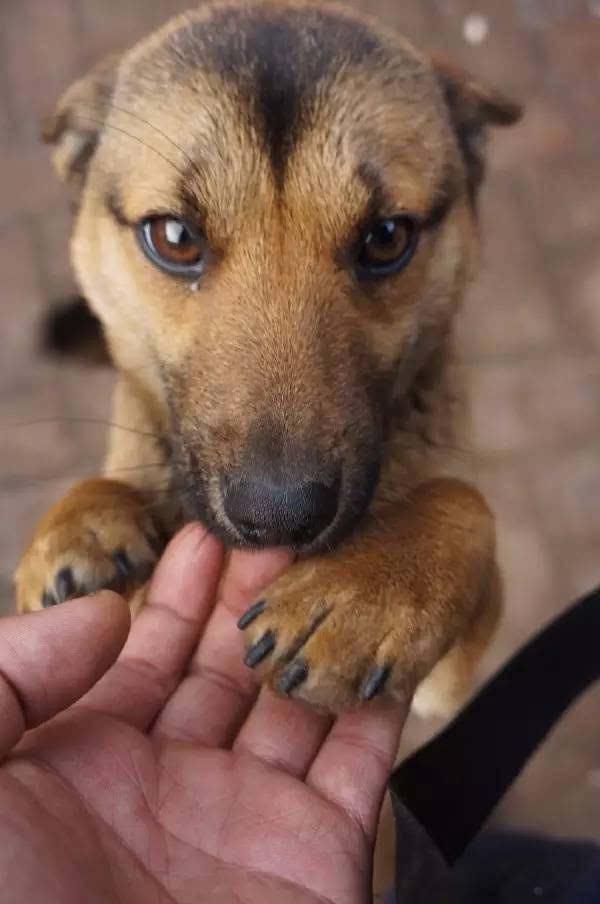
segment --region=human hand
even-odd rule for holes
[[[147,605],[129,631],[129,608],[119,596],[106,592],[34,614],[4,619],[0,624],[0,753],[5,758],[0,769],[0,869],[3,904],[64,904],[243,901],[247,904],[334,902],[348,904],[370,900],[371,858],[380,804],[406,713],[380,700],[332,721],[296,701],[278,698],[265,688],[258,692],[252,672],[242,664],[243,644],[235,623],[250,601],[290,563],[285,552],[233,553],[214,605],[224,563],[222,546],[198,524],[184,529],[171,543],[154,576]],[[22,739],[10,752],[25,728],[42,724]]]

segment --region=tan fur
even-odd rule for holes
[[[105,473],[116,476],[132,466],[129,489],[107,478],[76,488],[41,524],[16,576],[20,609],[35,609],[61,569],[72,566],[87,588],[115,582],[110,563],[116,549],[127,549],[146,571],[149,532],[173,532],[186,518],[201,516],[234,546],[239,540],[224,516],[219,475],[242,472],[256,456],[316,472],[340,461],[344,477],[339,510],[349,523],[313,549],[266,593],[267,609],[246,631],[251,643],[271,630],[278,641],[263,670],[275,687],[293,654],[307,663],[307,677],[294,694],[332,711],[355,705],[364,679],[377,664],[391,668],[386,690],[407,699],[440,658],[446,657],[431,678],[438,701],[455,704],[488,637],[498,609],[492,516],[476,490],[451,478],[448,456],[458,418],[453,376],[452,323],[478,255],[473,196],[481,177],[480,141],[487,123],[509,123],[518,113],[507,100],[419,53],[402,39],[340,7],[298,2],[210,5],[178,19],[68,91],[47,131],[60,173],[78,189],[80,209],[73,240],[73,262],[84,293],[103,324],[119,374],[114,422],[131,430],[113,429]],[[242,72],[237,82],[202,55],[204,28],[251,28],[272,20],[310,23],[320,10],[357,30],[366,48],[375,35],[382,52],[340,49],[314,73],[309,114],[300,102],[300,123],[271,161],[265,149],[270,137],[245,89],[257,72]],[[453,200],[441,225],[423,233],[417,255],[402,273],[367,287],[354,279],[348,257],[371,194],[368,178],[358,172],[362,163],[385,178],[385,217],[404,211],[425,217],[445,185]],[[130,225],[155,211],[184,215],[190,206],[200,220],[211,251],[200,287],[158,271],[141,253]],[[368,510],[353,520],[344,510],[353,511],[371,459],[380,458],[380,477]],[[118,197],[118,220],[109,206]]]
[[[40,608],[40,602],[48,585],[47,574],[55,575],[65,568],[73,569],[76,584],[87,587],[90,593],[106,587],[118,590],[128,596],[133,595],[136,587],[125,580],[119,581],[115,571],[114,554],[120,551],[125,552],[136,566],[139,576],[145,579],[156,562],[161,543],[159,529],[146,500],[140,493],[123,483],[107,479],[93,479],[78,484],[60,504],[49,511],[39,524],[33,544],[22,560],[16,572],[17,602],[20,611],[32,611]]]

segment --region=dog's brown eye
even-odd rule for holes
[[[192,265],[196,264],[200,257],[200,252],[196,241],[184,223],[178,220],[163,217],[152,220],[149,225],[149,236],[155,250],[160,256],[175,264]]]
[[[360,275],[368,277],[380,277],[396,272],[408,264],[416,248],[418,240],[418,223],[411,217],[405,215],[378,221],[363,238],[359,251],[357,263]]]
[[[204,240],[200,233],[179,218],[166,216],[158,216],[146,219],[140,224],[138,235],[142,248],[151,261],[169,273],[197,276],[202,272],[203,264]]]

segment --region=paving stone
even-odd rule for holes
[[[537,86],[530,90],[516,90],[514,99],[523,105],[523,118],[510,128],[499,128],[490,130],[490,142],[489,169],[493,172],[509,172],[519,179],[521,190],[527,194],[527,188],[533,178],[539,183],[541,175],[547,171],[549,164],[556,164],[555,168],[559,175],[566,175],[572,171],[566,160],[579,152],[578,136],[563,104],[543,87]]]
[[[76,291],[76,284],[69,257],[69,245],[73,222],[73,214],[64,192],[60,202],[48,209],[41,215],[30,217],[30,227],[35,246],[37,270],[42,293],[47,302],[66,297]]]
[[[542,458],[543,467],[531,468],[531,487],[547,530],[559,544],[562,537],[569,539],[575,537],[583,542],[588,538],[600,538],[600,436],[596,435],[591,441],[580,443],[575,442],[573,448],[556,449]]]
[[[517,17],[512,3],[495,1],[474,4],[469,0],[428,0],[436,27],[431,40],[436,49],[456,59],[472,73],[506,91],[518,94],[536,84],[540,77],[539,63],[532,51],[529,32],[517,26]],[[480,21],[479,40],[469,39],[469,24],[475,16]]]
[[[5,151],[10,144],[12,132],[14,131],[14,123],[11,114],[8,99],[5,93],[6,84],[3,81],[0,85],[0,150]]]
[[[600,585],[600,530],[592,531],[583,537],[577,523],[577,530],[570,538],[565,531],[556,530],[556,539],[553,546],[553,554],[556,565],[560,570],[566,586],[566,599],[574,601]]]
[[[600,55],[600,17],[582,11],[579,15],[575,15],[565,20],[555,22],[541,31],[540,42],[543,51],[549,87],[560,93],[574,124],[581,129],[580,144],[594,154],[600,152],[600,118],[598,114],[598,98],[600,91],[600,69],[598,62]]]
[[[0,449],[0,487],[9,488],[15,486],[30,485],[76,474],[91,462],[82,460],[79,444],[74,442],[67,423],[62,420],[65,416],[64,397],[62,392],[63,376],[60,367],[41,364],[36,367],[34,383],[28,382],[14,388],[0,399],[0,422],[2,426],[2,443]]]
[[[531,30],[542,31],[552,26],[559,26],[576,18],[589,15],[594,0],[513,0],[512,4],[506,4],[512,6],[518,22],[524,27]]]
[[[471,391],[475,445],[490,453],[507,453],[534,452],[563,446],[572,448],[587,443],[591,435],[597,435],[600,412],[600,361],[594,357],[573,357],[557,355],[551,359],[545,358],[524,360],[515,359],[500,363],[482,364],[471,369]]]
[[[111,368],[81,367],[77,364],[72,363],[63,367],[64,378],[62,396],[62,408],[67,419],[62,426],[79,451],[81,466],[88,475],[97,474],[106,448],[109,426],[111,419],[111,398],[116,374]]]
[[[23,140],[32,140],[37,136],[42,118],[50,113],[59,95],[78,74],[78,38],[72,0],[20,0],[3,4],[0,34],[0,46],[2,50],[2,70],[12,97],[18,99],[18,106],[13,100],[13,107],[19,111],[18,130]]]
[[[560,325],[549,290],[547,262],[541,255],[536,236],[522,210],[523,200],[511,178],[494,173],[483,187],[481,196],[480,225],[482,252],[478,278],[468,294],[459,322],[459,333],[462,351],[469,360],[535,353],[556,349],[561,342]],[[490,157],[494,158],[494,147],[490,146]]]
[[[593,228],[582,239],[581,243],[569,252],[561,254],[553,269],[556,289],[558,294],[565,331],[569,331],[581,349],[592,354],[598,354],[600,350],[600,259],[597,239],[600,233]]]
[[[127,48],[175,15],[195,7],[184,0],[153,0],[152,4],[144,0],[128,0],[124,3],[112,4],[103,3],[102,0],[79,0],[77,13],[82,35],[83,49],[82,54],[88,66],[106,54]]]
[[[598,159],[579,154],[548,161],[544,167],[535,166],[535,160],[516,171],[520,192],[524,193],[528,216],[527,221],[547,249],[547,264],[552,267],[557,257],[564,253],[570,257],[581,243],[600,234],[600,206],[597,189]]]
[[[0,209],[0,229],[27,215],[43,217],[46,212],[64,204],[65,193],[51,166],[49,150],[41,144],[36,137],[32,137],[27,144],[21,147],[12,145],[2,156],[2,205]]]
[[[24,221],[0,230],[0,272],[2,279],[2,354],[0,358],[0,372],[4,393],[19,381],[25,368],[34,354],[36,329],[44,305],[33,259],[33,245],[31,236]]]
[[[431,11],[426,3],[405,3],[399,4],[394,0],[360,0],[353,5],[361,11],[375,16],[385,22],[424,49],[431,47],[431,37],[435,24]]]

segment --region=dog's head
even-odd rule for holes
[[[518,118],[518,107],[447,66],[431,60],[394,35],[338,7],[242,1],[213,5],[179,18],[117,60],[110,60],[67,92],[47,129],[59,170],[82,193],[73,247],[76,270],[87,296],[105,326],[117,364],[166,414],[177,468],[185,475],[193,510],[232,544],[285,544],[308,552],[333,544],[353,526],[371,499],[396,409],[436,344],[431,338],[445,334],[471,268],[475,245],[474,198],[482,173],[482,140],[488,124],[507,124]]]

